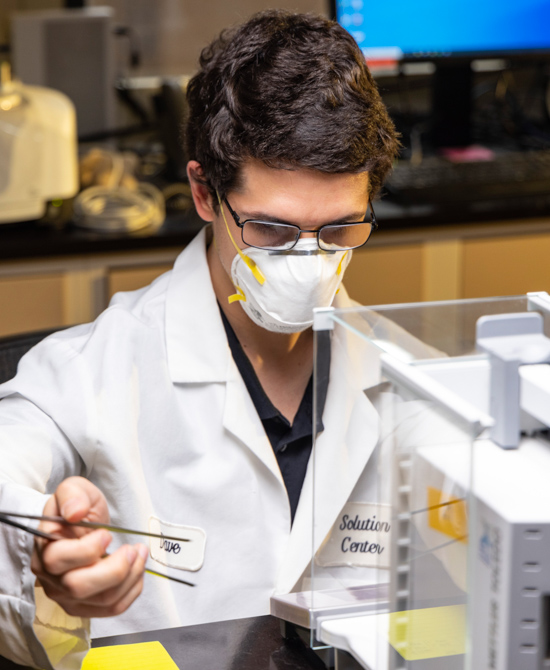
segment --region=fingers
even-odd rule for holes
[[[88,617],[88,618],[97,617],[105,617],[116,616],[126,611],[141,593],[143,588],[143,572],[135,584],[119,600],[108,607],[101,605],[88,604],[84,605],[80,604],[68,604],[65,608],[67,612],[73,616]]]
[[[96,530],[77,539],[64,539],[53,542],[43,543],[38,554],[42,571],[53,576],[58,576],[68,571],[92,565],[102,559],[111,541],[111,534],[104,530]]]
[[[52,499],[47,502],[44,514],[60,514],[68,521],[77,522],[86,517],[90,520],[107,523],[109,519],[108,507],[104,495],[93,483],[82,477],[70,477],[63,481],[58,487]],[[49,507],[52,511],[45,511]]]
[[[54,494],[49,498],[44,507],[43,514],[47,516],[63,516],[67,521],[76,522],[85,518],[90,521],[108,523],[110,519],[106,500],[102,492],[92,483],[81,477],[70,477],[60,483]],[[38,527],[41,530],[63,537],[81,537],[89,533],[87,529],[67,526],[53,522],[42,521]],[[35,543],[39,549],[46,545],[43,541]]]
[[[76,616],[101,617],[116,615],[126,610],[140,593],[143,587],[144,568],[148,553],[147,548],[143,545],[125,545],[111,555],[88,566],[70,570],[58,576],[45,571],[37,574],[47,596],[59,603],[68,613]],[[69,540],[67,542],[77,543],[81,541]]]
[[[68,613],[76,616],[97,617],[113,616],[126,610],[139,595],[143,587],[143,574],[148,551],[144,545],[125,545],[106,557],[106,549],[111,541],[111,534],[103,529],[93,530],[42,521],[38,528],[54,533],[63,539],[52,541],[36,538],[31,567],[46,595],[61,605]],[[93,484],[82,477],[71,477],[61,483],[44,507],[44,514],[54,516],[61,514],[67,521],[76,522],[83,519],[103,523],[109,523],[108,507],[104,494]]]

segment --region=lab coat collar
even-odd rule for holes
[[[252,451],[271,472],[279,482],[285,500],[284,485],[275,456],[252,401],[231,354],[216,297],[211,280],[206,253],[208,239],[211,234],[207,225],[177,258],[169,284],[166,305],[166,341],[169,372],[174,383],[227,383],[223,419],[223,426]]]
[[[231,358],[229,349],[210,275],[206,253],[208,238],[211,234],[210,227],[206,225],[179,256],[176,260],[168,288],[166,303],[166,341],[168,366],[172,381],[178,383],[196,383],[223,382],[227,380],[229,362]]]

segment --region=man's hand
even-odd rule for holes
[[[140,594],[143,587],[144,566],[148,553],[147,547],[143,545],[125,545],[107,557],[102,559],[111,540],[111,534],[104,529],[92,530],[41,521],[40,529],[57,534],[67,539],[52,541],[36,538],[31,567],[48,597],[55,601],[70,615],[84,617],[106,617],[122,614]],[[95,485],[82,477],[72,477],[63,481],[45,505],[43,513],[50,516],[62,516],[68,521],[76,522],[85,519],[92,522],[109,523],[109,514],[106,499]]]

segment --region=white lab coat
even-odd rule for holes
[[[193,589],[146,574],[143,594],[123,616],[91,621],[92,637],[268,614],[271,594],[292,591],[311,561],[312,470],[310,461],[292,531],[288,498],[274,453],[230,352],[209,275],[203,230],[178,258],[173,269],[142,290],[116,295],[108,309],[93,323],[66,330],[47,338],[22,359],[16,378],[0,387],[0,509],[40,514],[48,496],[68,475],[81,474],[96,484],[106,495],[113,522],[137,529],[147,527],[151,515],[170,523],[199,527],[207,534],[204,564],[198,572],[170,572],[197,584]],[[317,491],[324,491],[316,511],[316,538],[320,541],[332,525],[368,461],[377,441],[377,414],[361,390],[379,381],[376,356],[363,349],[355,356],[342,333],[332,341],[331,376],[323,419],[325,429],[317,444]],[[68,616],[37,588],[29,566],[32,538],[19,530],[2,528],[0,539],[0,653],[22,664],[77,668],[88,646],[91,622]],[[340,306],[352,305],[343,288],[334,303]],[[354,363],[351,377],[341,374],[351,357]],[[137,539],[114,537],[110,551],[121,542]]]

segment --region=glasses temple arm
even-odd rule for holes
[[[371,223],[373,227],[373,231],[374,230],[378,228],[378,224],[375,213],[372,203],[372,202],[369,198],[369,206],[371,213]]]
[[[242,225],[239,217],[235,211],[233,210],[228,201],[226,196],[225,195],[222,199],[224,203],[227,207],[235,222],[238,226],[242,227]]]

